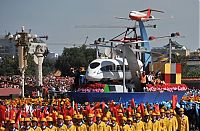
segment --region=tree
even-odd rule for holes
[[[18,58],[17,58],[10,56],[6,56],[4,57],[3,57],[0,63],[0,74],[3,75],[8,75],[6,76],[11,75],[19,75],[20,71],[19,73],[18,64]]]
[[[58,68],[62,73],[63,76],[69,75],[70,71],[70,69],[71,67],[76,68],[83,67],[87,68],[87,67],[92,60],[94,60],[96,55],[95,54],[95,49],[85,47],[87,46],[85,45],[80,46],[82,47],[65,48],[64,49],[62,55],[58,57],[58,61],[57,59],[56,64],[55,66],[57,70]]]

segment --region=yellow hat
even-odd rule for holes
[[[170,114],[170,111],[168,110],[164,113],[169,114]]]
[[[185,109],[181,108],[180,107],[179,112],[184,112],[184,110]]]
[[[108,118],[107,117],[103,117],[102,121],[103,120],[104,121],[108,121]]]
[[[63,119],[63,115],[58,115],[58,119]]]
[[[88,118],[90,118],[94,117],[94,114],[89,113],[88,116]]]
[[[112,121],[116,121],[116,118],[114,117],[111,118]]]
[[[77,119],[83,119],[83,115],[79,114],[77,115]]]
[[[155,113],[158,115],[156,116],[160,116],[160,112]]]
[[[172,109],[170,109],[170,113],[174,113],[174,110]]]
[[[42,122],[46,122],[47,121],[46,118],[41,118],[40,122],[41,121]]]
[[[117,115],[122,117],[123,115],[123,113],[120,113]]]
[[[122,113],[122,109],[118,109],[118,113]]]
[[[165,110],[164,109],[160,109],[160,113],[165,113]]]
[[[26,122],[30,122],[31,121],[30,118],[25,118],[24,121]]]
[[[140,113],[136,113],[136,118],[140,118],[141,116],[141,114]]]
[[[76,114],[72,117],[75,119],[77,119],[77,115]]]
[[[38,122],[38,120],[35,116],[34,118],[33,116],[32,121],[34,121]]]
[[[72,120],[71,116],[66,116],[65,120],[69,120],[68,121]]]
[[[52,117],[48,117],[47,120],[48,121],[52,122],[53,120],[53,118]]]
[[[18,121],[23,122],[24,120],[24,118],[20,118],[20,120]]]
[[[97,118],[101,118],[101,114],[97,114],[96,116]]]
[[[15,124],[15,121],[14,120],[10,120],[10,124]]]
[[[133,121],[132,117],[130,117],[126,120],[130,121]]]
[[[127,121],[127,118],[126,117],[122,117],[122,120]]]
[[[145,110],[144,114],[145,116],[149,116],[149,114],[147,110]]]
[[[152,114],[152,116],[156,116],[157,115],[154,111]]]
[[[9,121],[10,120],[7,116],[5,120],[5,121]]]

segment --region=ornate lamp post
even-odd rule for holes
[[[30,34],[31,33],[25,32],[25,29],[23,25],[22,28],[21,32],[17,32],[14,36],[10,34],[8,37],[11,41],[13,39],[17,42],[16,45],[18,51],[19,67],[21,73],[22,81],[21,86],[22,84],[22,99],[24,96],[24,85],[25,75],[25,71],[28,65],[27,64],[27,56],[29,48],[28,45],[30,41],[31,37],[32,38]]]

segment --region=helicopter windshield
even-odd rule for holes
[[[97,62],[95,62],[90,64],[90,68],[93,69],[99,66],[101,64]]]

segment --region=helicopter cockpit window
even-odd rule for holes
[[[90,64],[90,68],[93,69],[99,66],[101,64],[97,62],[95,62]]]

